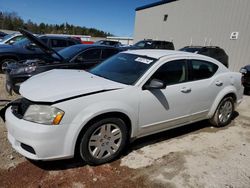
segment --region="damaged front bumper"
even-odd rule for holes
[[[6,104],[0,111],[0,116],[4,122],[6,121],[5,116],[6,110],[11,106],[19,106],[20,104],[21,99],[17,99],[17,100],[12,101]]]

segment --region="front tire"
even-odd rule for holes
[[[1,64],[1,71],[0,69],[1,72],[5,72],[9,64],[18,62],[14,59],[9,58],[7,59],[2,60],[0,64]]]
[[[83,136],[80,143],[80,155],[82,159],[86,162],[91,165],[97,165],[105,163],[111,161],[120,155],[127,141],[127,132],[128,134],[127,128],[123,120],[119,118],[105,118],[90,125]]]
[[[231,122],[234,110],[234,101],[232,97],[227,97],[223,99],[218,106],[216,111],[214,115],[210,120],[210,122],[213,126],[218,127],[222,127],[227,125]]]

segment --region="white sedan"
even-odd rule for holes
[[[118,156],[129,141],[151,134],[207,119],[215,126],[220,127],[229,124],[236,106],[241,102],[243,93],[240,73],[231,72],[223,65],[214,59],[205,56],[184,52],[160,50],[134,50],[120,53],[110,58],[87,72],[78,70],[52,70],[33,77],[21,85],[20,92],[23,98],[11,103],[2,110],[5,115],[9,141],[16,150],[26,157],[35,160],[50,160],[75,157],[79,153],[83,160],[90,164],[101,164],[112,160]]]

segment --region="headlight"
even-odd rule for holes
[[[241,68],[240,71],[240,73],[245,74],[247,73],[247,70],[245,68]]]
[[[23,119],[27,120],[28,121],[34,122],[42,124],[51,125],[58,125],[63,117],[64,113],[63,111],[55,107],[44,105],[30,105],[26,112],[25,113]]]
[[[27,66],[29,67],[25,67],[24,70],[26,73],[30,73],[35,71],[36,70],[36,66]]]

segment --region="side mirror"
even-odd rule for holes
[[[10,40],[9,43],[11,45],[15,43],[15,41],[14,40]]]
[[[79,56],[75,59],[75,62],[84,62],[85,60],[81,55]]]
[[[160,89],[164,89],[166,88],[166,84],[162,81],[157,79],[152,79],[151,81],[143,86],[143,90],[147,90]]]
[[[245,68],[241,68],[240,71],[240,73],[245,74],[247,74],[247,70]]]
[[[27,44],[26,47],[26,48],[30,50],[34,50],[36,46],[34,43],[29,43],[31,44]]]

